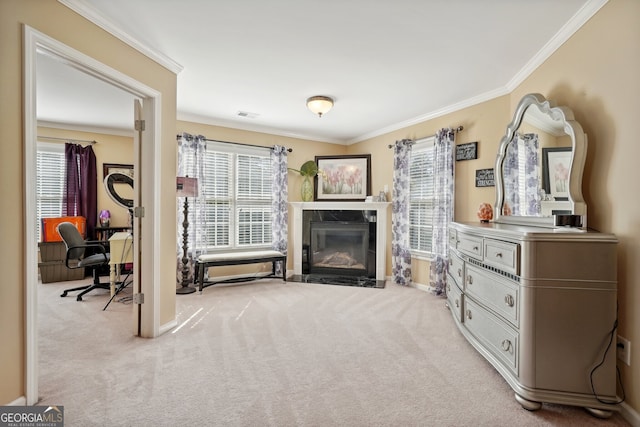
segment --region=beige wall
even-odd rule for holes
[[[393,173],[393,152],[387,146],[403,138],[418,139],[432,135],[442,128],[463,126],[464,130],[456,135],[456,144],[478,141],[478,158],[475,160],[455,162],[455,180],[456,184],[455,207],[455,221],[475,221],[477,209],[482,202],[495,203],[495,187],[475,188],[475,170],[480,169],[493,168],[499,143],[509,121],[509,98],[504,96],[453,113],[380,136],[349,146],[349,153],[372,153],[372,186],[374,195],[387,184],[391,192]],[[419,284],[429,284],[429,261],[414,259],[412,267],[412,280]],[[391,260],[388,256],[386,271],[391,272]],[[391,253],[391,241],[387,245],[387,253]],[[388,227],[388,236],[391,236],[391,226],[389,222]]]
[[[288,156],[288,167],[298,170],[302,164],[309,160],[314,160],[315,155],[335,155],[346,154],[346,146],[308,140],[300,139],[269,134],[242,130],[185,121],[177,121],[178,134],[184,132],[194,135],[204,135],[207,139],[230,142],[236,142],[261,146],[281,145],[293,150]],[[224,275],[252,273],[270,271],[271,267],[266,265],[257,265],[216,268],[216,275]],[[288,184],[288,201],[301,201],[301,189],[302,177],[296,172],[290,170]],[[293,257],[288,257],[287,267],[290,271],[293,267]],[[292,226],[292,215],[290,211],[289,218],[289,226]],[[291,234],[289,234],[289,247],[292,247]]]
[[[562,105],[570,106],[588,137],[588,149],[583,186],[583,192],[588,208],[588,224],[590,228],[616,234],[619,240],[618,252],[619,308],[619,334],[632,341],[632,350],[640,348],[640,293],[637,286],[640,281],[640,203],[638,196],[640,146],[637,142],[637,125],[640,112],[640,3],[636,0],[611,0],[603,8],[511,94],[511,111],[523,95],[530,92],[538,92]],[[628,404],[640,413],[640,352],[632,351],[632,367],[619,363]]]
[[[282,145],[294,150],[288,154],[288,166],[297,170],[305,161],[314,160],[315,155],[333,155],[346,154],[346,146],[315,141],[242,130],[185,121],[177,121],[178,134],[184,132],[194,135],[201,134],[208,139],[231,142],[236,142],[262,146]],[[301,201],[301,189],[302,177],[293,171],[289,175],[288,189],[289,201]]]
[[[161,213],[160,229],[175,229],[175,157],[176,75],[126,45],[90,23],[55,0],[2,0],[0,4],[0,50],[2,57],[0,64],[0,127],[4,130],[0,148],[0,197],[4,200],[2,218],[11,220],[0,221],[0,239],[11,243],[0,248],[0,261],[4,277],[4,284],[0,289],[0,405],[12,402],[25,395],[25,273],[24,211],[23,104],[22,100],[23,88],[22,44],[23,23],[141,82],[162,94],[162,104],[158,106],[161,112],[163,145],[160,151],[163,174],[161,187],[173,189],[158,196]],[[175,233],[166,233],[156,237],[160,253],[161,298],[160,305],[160,323],[164,324],[175,318]]]
[[[98,212],[103,209],[109,210],[111,215],[110,226],[127,226],[129,219],[128,211],[114,202],[108,195],[103,184],[103,163],[124,164],[132,164],[134,155],[133,137],[108,134],[47,127],[38,127],[38,136],[44,136],[74,140],[98,141],[93,146],[93,150],[96,156],[97,176],[97,204]],[[119,194],[127,198],[133,198],[133,192],[128,186],[118,187]],[[45,138],[43,142],[64,144],[65,141],[59,141],[49,140]]]
[[[589,225],[599,231],[616,233],[620,241],[618,263],[620,317],[619,333],[637,344],[640,340],[640,293],[633,284],[640,283],[640,202],[633,187],[639,182],[637,160],[640,156],[640,147],[636,142],[635,125],[640,107],[640,50],[637,45],[640,35],[640,3],[635,0],[612,0],[512,93],[432,120],[346,147],[322,143],[185,122],[171,122],[175,116],[175,77],[103,33],[53,1],[5,0],[0,5],[0,29],[2,54],[0,91],[0,118],[5,141],[22,141],[20,23],[24,22],[134,77],[163,92],[163,140],[169,150],[175,153],[175,133],[184,131],[210,138],[263,145],[282,144],[294,149],[288,162],[293,168],[316,155],[372,153],[372,186],[375,194],[393,179],[389,145],[398,139],[427,137],[443,127],[463,125],[466,129],[456,137],[456,143],[478,141],[478,160],[456,162],[456,183],[455,220],[475,222],[477,206],[482,202],[495,203],[494,188],[475,188],[475,170],[493,167],[497,147],[519,99],[526,93],[537,92],[572,108],[588,135],[589,145],[583,190],[589,209]],[[23,247],[2,250],[0,257],[8,286],[0,287],[0,375],[0,403],[9,402],[23,394],[24,349],[23,272],[14,266],[23,264]],[[22,180],[22,154],[17,145],[3,142],[0,148],[0,186],[3,199],[16,201],[5,206],[6,218],[22,218],[22,191],[14,185]],[[620,364],[628,405],[640,412],[640,378],[638,352],[633,352],[632,367]],[[175,158],[174,154],[164,157],[162,185],[170,196],[161,200],[162,212],[176,211],[173,191],[175,180]],[[2,240],[21,243],[24,229],[3,223],[0,227]],[[428,262],[417,262],[413,279],[419,283],[428,283]],[[299,200],[300,177],[290,178],[290,201]],[[168,245],[171,257],[176,243],[169,238],[161,244]],[[173,315],[170,307],[163,307],[163,322]],[[173,262],[166,262],[168,277],[174,277]],[[168,229],[175,227],[175,215],[171,224],[169,216],[163,225]]]
[[[373,185],[376,190],[392,179],[392,159],[385,156],[388,144],[403,138],[419,138],[433,134],[438,128],[462,125],[466,128],[456,138],[456,143],[479,141],[478,160],[456,162],[455,221],[476,221],[476,210],[481,201],[495,203],[494,188],[475,188],[475,170],[493,167],[499,142],[521,97],[528,93],[537,92],[561,105],[570,106],[587,134],[589,145],[583,185],[583,194],[588,206],[588,223],[590,228],[616,234],[620,242],[618,252],[619,308],[619,334],[631,340],[633,349],[640,340],[640,294],[635,284],[640,283],[640,199],[636,196],[640,174],[637,162],[640,156],[636,125],[640,108],[640,48],[640,2],[633,0],[611,0],[595,16],[516,89],[511,94],[431,120],[350,146],[348,152],[372,152]],[[640,365],[638,352],[632,352],[631,368],[619,362],[628,405],[640,412]],[[413,267],[413,281],[428,284],[428,262],[416,261]]]

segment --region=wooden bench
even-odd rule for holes
[[[199,291],[202,292],[203,288],[220,283],[230,283],[262,278],[277,277],[276,272],[276,262],[282,261],[282,278],[286,283],[286,255],[274,250],[261,250],[259,251],[235,252],[227,253],[205,254],[198,257],[195,267],[194,281],[197,281]],[[241,277],[216,281],[212,280],[204,281],[204,271],[210,267],[263,263],[272,262],[272,271],[270,275],[255,277]]]

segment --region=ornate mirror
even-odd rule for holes
[[[550,227],[567,226],[587,229],[586,218],[587,208],[582,195],[582,179],[587,147],[587,139],[580,124],[574,120],[573,112],[567,107],[554,105],[539,94],[528,94],[523,97],[517,107],[512,121],[508,126],[500,144],[495,167],[496,187],[495,222]]]

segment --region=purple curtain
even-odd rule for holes
[[[97,172],[95,155],[91,146],[83,147],[78,144],[65,143],[65,168],[66,176],[62,214],[65,216],[80,216],[85,217],[86,221],[87,233],[87,238],[93,238],[95,228],[97,221]]]

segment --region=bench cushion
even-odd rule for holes
[[[274,258],[280,258],[285,256],[282,253],[274,250],[262,250],[258,251],[236,252],[208,254],[200,255],[197,260],[199,263],[203,263],[225,261],[250,260],[255,259],[261,259],[273,257]]]

